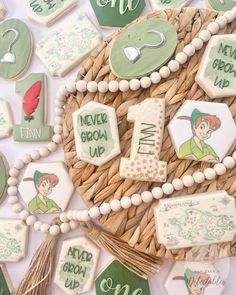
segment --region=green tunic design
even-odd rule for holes
[[[59,211],[61,210],[59,206],[56,203],[56,202],[50,199],[45,197],[45,203],[40,200],[40,199],[37,194],[36,197],[31,200],[28,206],[29,209],[31,213],[47,213],[50,209],[54,208],[58,210]]]
[[[201,141],[201,145],[202,149],[199,148],[194,139],[194,137],[193,137],[187,141],[180,146],[179,151],[179,155],[183,158],[187,157],[188,156],[194,156],[199,160],[205,157],[205,156],[212,155],[216,161],[217,159],[218,161],[218,157],[214,150],[211,146],[207,144],[203,141]]]

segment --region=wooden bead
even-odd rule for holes
[[[224,166],[228,169],[231,169],[235,167],[235,161],[233,157],[228,156],[224,158],[223,161]]]
[[[118,81],[112,80],[114,81],[110,81],[109,83],[109,87],[108,85],[109,88],[109,91],[114,93],[118,91],[119,89],[119,85]]]
[[[65,101],[61,101],[56,99],[55,102],[55,106],[61,108],[63,107],[65,103],[63,102]]]
[[[212,35],[217,34],[220,28],[219,24],[216,22],[210,22],[207,27],[207,30],[210,31],[210,32]]]
[[[149,191],[144,191],[141,195],[142,200],[144,203],[148,203],[152,202],[153,198],[153,196],[151,192]]]
[[[79,80],[76,84],[76,87],[78,91],[82,93],[86,91],[87,91],[87,81],[83,80]]]
[[[40,221],[36,221],[33,226],[35,227],[33,228],[37,231],[39,231],[42,224],[42,222]]]
[[[41,157],[39,151],[37,150],[33,150],[30,154],[30,155],[32,159],[32,160],[36,161]]]
[[[9,204],[11,204],[11,205],[15,204],[19,202],[19,198],[16,196],[9,196],[11,197],[7,197],[9,198],[7,199]]]
[[[74,82],[69,82],[66,86],[67,91],[70,93],[75,93],[76,91],[76,83]]]
[[[133,91],[135,91],[139,89],[141,84],[139,80],[137,79],[133,79],[131,80],[130,81],[130,89]]]
[[[162,189],[164,193],[164,194],[169,195],[173,193],[174,192],[174,188],[172,184],[170,183],[166,183],[162,185]]]
[[[195,38],[191,41],[192,46],[193,45],[194,46],[196,50],[200,50],[203,46],[204,43],[203,43],[202,39],[201,39],[197,37]]]
[[[193,56],[196,50],[194,46],[191,44],[186,45],[183,49],[183,51],[186,55],[190,57]]]
[[[64,112],[64,109],[60,107],[56,107],[55,110],[56,117],[57,116],[62,116]]]
[[[125,92],[129,90],[130,89],[130,85],[128,81],[126,80],[121,80],[119,83],[119,88],[121,92]]]
[[[207,168],[204,170],[204,174],[207,180],[212,180],[216,177],[216,173],[214,169],[212,168]]]
[[[108,83],[104,81],[100,81],[98,84],[98,90],[99,92],[104,93],[108,92]]]
[[[19,170],[20,170],[24,167],[25,163],[21,160],[19,159],[15,161],[14,164],[14,168],[18,169]]]
[[[235,18],[235,14],[234,11],[230,10],[229,10],[224,13],[224,17],[227,19],[227,23],[229,23],[233,22]]]
[[[175,72],[179,70],[180,66],[178,61],[176,60],[171,60],[168,64],[168,66],[171,72]]]
[[[205,181],[205,177],[204,173],[198,171],[193,173],[193,178],[195,182],[199,184]]]
[[[179,178],[174,179],[172,182],[172,186],[173,184],[174,189],[178,191],[183,189],[184,185],[182,180]]]
[[[87,222],[91,220],[91,218],[89,214],[89,210],[86,209],[84,210],[77,211],[77,219],[78,217],[78,212],[79,214],[81,219],[80,220],[84,222]]]
[[[188,60],[188,56],[183,52],[181,52],[177,54],[175,58],[177,61],[178,62],[181,64],[187,63],[185,62]]]
[[[138,206],[142,204],[142,199],[140,194],[133,194],[131,197],[131,201],[134,206]]]
[[[19,203],[14,204],[12,207],[13,212],[18,213],[22,211],[23,207],[23,205],[22,204],[18,202]]]
[[[164,66],[160,68],[159,72],[162,78],[166,78],[170,76],[170,69],[166,66]]]
[[[59,101],[65,102],[66,98],[63,94],[58,91],[56,94],[56,99]]]
[[[39,153],[41,157],[45,157],[49,156],[50,152],[47,147],[43,147],[39,149]]]
[[[62,130],[62,126],[60,125],[55,125],[54,128],[54,133],[57,134],[61,134],[63,129]]]
[[[159,199],[163,197],[163,192],[162,188],[158,187],[154,187],[152,190],[152,194],[154,198],[155,199]]]
[[[96,82],[94,81],[89,81],[87,84],[87,90],[92,93],[93,93],[97,92],[98,88],[98,86]]]
[[[60,231],[60,227],[57,225],[52,225],[49,230],[49,233],[53,236],[59,235]]]
[[[52,138],[53,142],[54,142],[58,144],[60,144],[62,142],[62,138],[60,134],[54,134]]]
[[[92,219],[96,219],[100,217],[101,215],[99,208],[96,206],[92,207],[89,209],[89,214]]]
[[[10,186],[16,186],[18,182],[18,178],[14,177],[9,177],[7,181],[7,184]]]
[[[202,39],[203,42],[206,42],[210,40],[211,36],[211,34],[208,30],[204,29],[205,30],[200,31],[199,35],[198,35],[200,39]]]
[[[24,221],[28,218],[30,213],[26,210],[22,210],[19,214],[20,219]]]
[[[62,117],[60,116],[55,116],[54,120],[55,124],[60,125],[62,125],[63,121]]]
[[[111,212],[111,208],[109,203],[102,203],[99,208],[100,211],[102,215],[107,215]]]
[[[48,233],[50,226],[49,224],[45,223],[43,223],[42,225],[41,223],[40,230],[42,233]]]
[[[13,196],[17,194],[18,190],[19,189],[15,186],[12,186],[8,187],[8,188],[7,192],[9,196]]]
[[[12,167],[9,171],[9,175],[12,177],[16,177],[19,176],[20,172],[21,171],[17,169],[13,167],[13,169]]]
[[[153,72],[150,76],[151,82],[154,84],[158,84],[161,80],[161,76],[159,72]]]
[[[69,221],[69,219],[67,217],[67,213],[66,212],[62,212],[60,215],[60,221],[64,223],[65,222]]]
[[[184,175],[182,178],[183,183],[185,187],[189,187],[193,186],[194,182],[194,180],[192,176],[190,175]]]
[[[120,202],[121,206],[123,209],[127,209],[131,207],[132,203],[131,204],[131,199],[129,197],[125,196],[121,198]]]
[[[22,158],[23,163],[25,164],[29,164],[32,160],[31,156],[29,154],[25,154]]]
[[[150,87],[151,85],[151,79],[148,77],[143,77],[140,79],[141,87],[145,89]]]
[[[59,88],[59,93],[61,93],[61,95],[66,96],[64,97],[68,96],[69,93],[68,90],[67,90],[65,85],[61,85]]]
[[[78,229],[79,223],[76,221],[70,221],[69,223],[72,230],[76,229],[77,227]]]
[[[226,169],[225,165],[221,163],[218,163],[214,165],[214,169],[217,175],[222,175],[226,173]]]
[[[70,224],[71,223],[64,222],[66,223],[62,223],[60,226],[60,231],[64,234],[68,233],[71,229]]]
[[[52,142],[48,143],[47,147],[50,152],[55,152],[57,149],[57,144],[55,142]]]
[[[219,25],[220,29],[222,29],[226,26],[227,22],[227,20],[225,16],[218,16],[215,20],[215,22]]]
[[[26,220],[26,224],[30,226],[34,225],[37,221],[37,220],[36,216],[32,215],[29,215],[27,219]]]
[[[111,201],[110,204],[111,210],[115,212],[119,211],[121,208],[121,204],[119,200],[115,199]]]

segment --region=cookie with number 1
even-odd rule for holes
[[[34,21],[44,25],[46,26],[50,26],[75,6],[78,2],[78,0],[60,0],[62,1],[54,0],[25,0],[27,11],[28,17]]]

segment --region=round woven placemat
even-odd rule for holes
[[[123,196],[129,196],[136,192],[140,193],[158,184],[122,179],[119,175],[120,156],[128,157],[130,152],[133,125],[127,122],[127,112],[129,107],[140,102],[148,97],[166,98],[166,125],[186,99],[208,101],[208,97],[195,81],[195,77],[205,48],[199,51],[177,72],[171,74],[169,78],[162,80],[160,84],[152,86],[146,90],[111,93],[90,93],[71,95],[66,104],[63,129],[63,141],[66,165],[68,165],[70,175],[75,186],[87,206],[98,205],[102,202],[114,199],[119,199]],[[145,204],[102,217],[99,221],[108,230],[137,250],[163,258],[198,260],[219,258],[236,254],[236,237],[232,243],[215,244],[205,247],[197,247],[170,251],[158,243],[156,238],[153,208],[157,203],[157,200],[151,204]],[[104,165],[97,167],[79,160],[76,154],[72,118],[72,113],[91,100],[113,106],[116,110],[118,121],[121,146],[121,154]],[[158,11],[153,14],[137,19],[134,23],[147,18],[160,18],[170,21],[175,27],[178,33],[178,44],[175,54],[182,50],[184,46],[192,40],[207,24],[218,16],[219,12],[207,9],[185,8],[178,10],[170,9],[163,11]],[[111,72],[108,61],[110,49],[114,38],[123,30],[117,30],[109,39],[105,41],[88,57],[83,65],[78,78],[84,77],[85,80],[108,81],[116,78]],[[209,164],[178,159],[171,142],[167,129],[165,128],[162,150],[160,160],[168,162],[168,181],[186,174],[191,174],[197,170],[204,170]],[[206,181],[202,184],[174,193],[171,197],[196,193],[219,190],[225,190],[231,195],[236,197],[236,168],[213,181]],[[236,104],[235,97],[223,99],[215,99],[214,101],[227,103],[235,120],[236,117]],[[236,21],[218,33],[225,34],[236,33]]]

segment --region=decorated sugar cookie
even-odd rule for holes
[[[164,244],[167,249],[175,249],[206,245],[225,242],[233,240],[236,230],[236,214],[235,201],[234,197],[229,196],[225,191],[207,192],[206,193],[184,196],[167,199],[161,199],[159,203],[154,209],[156,226],[157,228],[157,238],[159,243]]]
[[[17,262],[23,258],[25,257],[27,247],[28,237],[28,228],[21,220],[15,219],[2,219],[4,218],[0,219],[0,249],[2,249],[0,252],[0,262]]]
[[[168,130],[178,158],[198,161],[211,162],[219,162],[224,158],[231,147],[234,143],[236,138],[236,127],[230,111],[227,105],[223,103],[219,103],[196,101],[190,101],[185,101],[185,102],[168,125]]]
[[[229,34],[223,35],[213,36],[209,42],[206,48],[196,76],[196,81],[200,86],[207,94],[211,98],[223,98],[236,95],[236,85],[235,81],[236,73],[236,34]]]
[[[160,19],[146,19],[130,26],[119,35],[116,38],[112,46],[109,57],[109,63],[113,73],[120,78],[125,78],[129,79],[142,76],[147,75],[157,69],[158,69],[170,59],[175,50],[177,43],[177,34],[175,29],[171,23]]]
[[[82,107],[77,111],[73,113],[73,117],[74,131],[76,146],[77,154],[78,158],[84,161],[98,166],[102,165],[116,156],[120,153],[120,146],[118,130],[115,109],[109,106],[105,105],[92,101]]]
[[[51,33],[45,38],[37,43],[36,49],[36,53],[40,59],[45,65],[52,76],[63,76],[71,70],[76,66],[100,43],[101,39],[101,35],[89,19],[85,16],[80,15],[79,13],[75,13],[63,22],[59,28],[55,31]]]
[[[56,20],[65,14],[77,4],[78,0],[51,0],[47,1],[43,0],[25,0],[27,11],[28,17],[33,20],[44,25],[49,26],[53,24]]]
[[[212,8],[219,11],[226,11],[231,10],[235,5],[236,7],[236,1],[234,0],[207,0],[207,4]]]
[[[151,5],[154,10],[164,9],[171,8],[180,8],[188,5],[192,0],[150,0]]]
[[[114,260],[97,278],[95,282],[96,286],[96,295],[102,295],[107,294],[109,295],[114,294],[118,294],[122,292],[125,294],[141,294],[150,295],[149,285],[147,280],[141,277],[127,268],[117,260]]]
[[[54,162],[50,163],[30,163],[27,167],[21,182],[19,186],[19,191],[23,199],[28,206],[29,211],[34,214],[42,214],[57,213],[65,210],[68,204],[74,190],[74,188],[67,171],[63,162]]]
[[[8,174],[8,166],[7,161],[3,154],[1,152],[0,154],[0,205],[3,202],[6,196],[7,190],[8,184],[7,186]]]
[[[4,19],[5,16],[7,12],[5,5],[3,2],[3,0],[0,0],[0,20]]]
[[[200,262],[182,261],[178,261],[174,263],[174,264],[165,282],[165,288],[168,295],[174,295],[177,289],[180,295],[213,295],[221,295],[224,289],[225,281],[221,277],[220,272],[216,268],[213,263],[209,262]]]
[[[75,238],[66,240],[63,242],[54,280],[55,284],[65,292],[65,294],[71,295],[75,295],[80,294],[87,292],[91,289],[94,279],[96,269],[100,252],[99,248],[86,237],[81,236]]]
[[[20,77],[24,72],[27,68],[31,60],[32,46],[31,34],[28,28],[25,23],[18,19],[8,19],[3,22],[0,25],[0,78],[7,79],[16,79]]]
[[[139,17],[143,10],[145,6],[145,0],[125,0],[127,1],[121,0],[90,0],[91,6],[92,6],[96,16],[99,23],[102,27],[123,27],[131,22],[135,19]]]
[[[47,95],[46,90],[46,76],[43,74],[30,74],[29,76],[22,80],[16,82],[16,92],[21,96],[22,100],[22,106],[21,125],[14,125],[13,136],[15,141],[37,142],[38,141],[49,141],[52,135],[52,131],[51,127],[45,124],[46,114],[46,99]]]
[[[5,266],[1,264],[0,265],[0,294],[3,295],[9,295],[13,294],[13,288],[14,290],[12,283],[10,279],[10,277]]]
[[[0,100],[0,139],[3,138],[8,137],[11,135],[13,127],[12,114],[11,116],[10,106],[8,102],[1,99]]]
[[[134,122],[134,128],[131,147],[130,159],[125,158],[121,158],[119,172],[121,177],[135,179],[135,180],[157,182],[163,182],[166,180],[167,172],[167,163],[159,160],[164,129],[165,113],[165,99],[158,99],[150,98],[137,105],[131,106],[128,111],[128,115],[127,120],[130,122]]]

